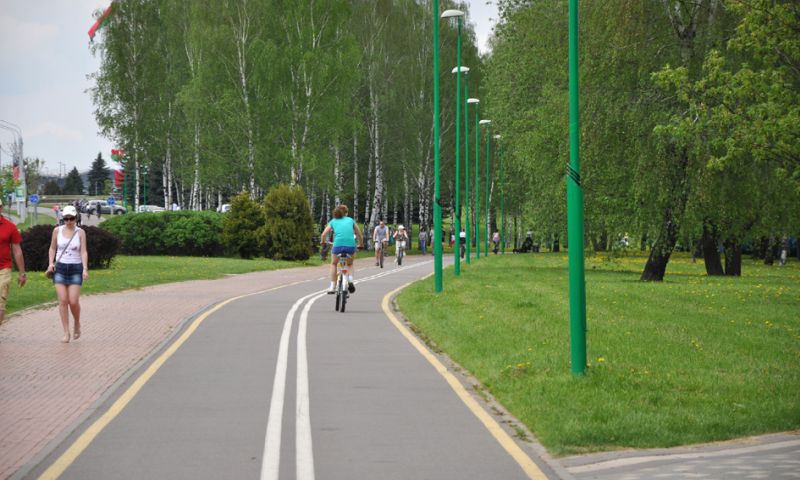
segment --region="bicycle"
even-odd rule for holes
[[[347,274],[348,274],[349,268],[346,261],[352,257],[348,254],[343,253],[339,255],[339,260],[337,266],[337,277],[335,287],[335,292],[336,296],[335,307],[336,311],[343,313],[345,312],[346,304],[349,297]]]
[[[384,266],[385,250],[385,246],[384,246],[382,241],[377,241],[376,240],[375,245],[376,250],[380,250],[379,260],[378,261],[380,268],[383,268]]]
[[[400,266],[401,266],[404,255],[405,247],[406,242],[403,240],[398,240],[396,244],[396,261],[399,267]]]

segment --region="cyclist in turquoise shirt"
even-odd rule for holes
[[[351,294],[355,292],[355,287],[353,281],[353,261],[355,257],[356,249],[357,245],[363,245],[362,233],[353,219],[348,216],[349,211],[347,206],[342,204],[336,207],[332,213],[333,218],[325,228],[321,235],[321,244],[324,244],[330,230],[334,232],[334,240],[331,255],[332,262],[330,267],[331,281],[328,291],[329,295],[335,293],[334,287],[337,273],[337,266],[340,254],[348,254],[347,264],[350,268],[348,270],[348,290]],[[356,244],[356,237],[358,241]]]

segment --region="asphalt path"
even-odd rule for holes
[[[324,294],[324,280],[294,284],[228,301],[193,319],[152,362],[120,388],[120,395],[111,398],[28,476],[73,479],[208,478],[315,479],[355,479],[546,478],[528,458],[511,457],[514,445],[503,444],[435,366],[383,311],[384,296],[401,286],[431,273],[434,265],[423,257],[410,257],[402,268],[389,263],[385,269],[372,267],[357,272],[357,291],[350,297],[345,314],[334,311],[334,296]]]

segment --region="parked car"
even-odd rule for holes
[[[229,212],[231,207],[230,204],[221,204],[217,209],[218,212],[223,213],[227,213]]]
[[[109,205],[106,200],[90,200],[86,205],[85,209],[85,213],[90,214],[88,215],[96,214],[98,207],[100,210],[101,214],[122,214],[126,213],[126,209],[123,207],[115,204],[113,205]]]
[[[140,205],[137,210],[137,212],[148,212],[152,213],[165,211],[165,208],[163,207],[158,206],[154,205]]]

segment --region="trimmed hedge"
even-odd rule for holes
[[[222,241],[222,225],[224,214],[206,211],[167,211],[155,213],[139,213],[112,217],[101,224],[102,228],[116,234],[122,242],[122,252],[134,255],[212,256],[221,256],[225,253]]]
[[[21,232],[22,240],[21,245],[27,271],[43,271],[47,269],[49,263],[48,254],[54,228],[52,225],[38,225]],[[100,228],[92,226],[80,227],[86,232],[87,249],[90,269],[108,268],[120,248],[120,239],[115,235]]]

